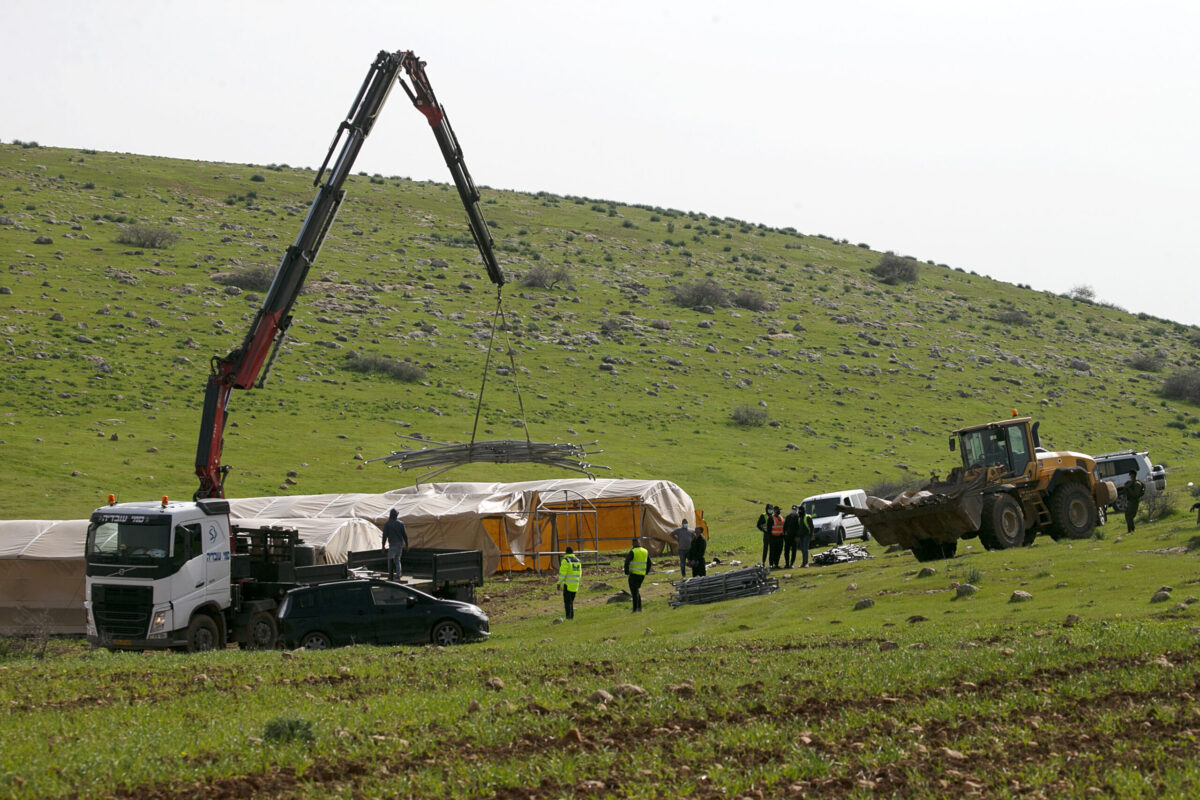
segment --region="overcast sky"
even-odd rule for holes
[[[0,140],[240,163],[318,166],[377,52],[410,49],[428,62],[427,74],[460,139],[469,169],[479,185],[664,206],[828,235],[1060,293],[1088,284],[1100,302],[1200,325],[1200,262],[1195,245],[1200,204],[1200,6],[1195,0],[1006,0],[1002,2],[873,0],[524,2],[246,0],[136,1],[0,0],[7,41],[0,50]],[[449,182],[449,175],[423,118],[396,92],[363,149],[356,170]]]

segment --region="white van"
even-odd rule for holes
[[[859,518],[852,514],[843,514],[836,506],[841,505],[866,509],[866,492],[860,489],[854,489],[822,494],[805,498],[800,504],[806,513],[812,514],[814,518],[813,544],[824,543],[842,544],[846,539],[857,537],[868,540],[869,536]]]

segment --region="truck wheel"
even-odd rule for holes
[[[331,648],[331,640],[326,634],[319,632],[311,632],[304,635],[300,641],[300,646],[307,650],[322,650]]]
[[[197,614],[191,621],[186,632],[186,652],[201,652],[217,649],[220,639],[217,627],[211,618],[203,614]]]
[[[431,635],[432,643],[444,646],[454,645],[461,642],[463,635],[461,627],[457,623],[447,620],[441,622],[434,626]]]
[[[1086,487],[1078,483],[1068,483],[1057,487],[1050,500],[1050,512],[1054,527],[1060,535],[1075,539],[1084,539],[1092,536],[1096,526],[1097,514],[1095,503]]]
[[[275,616],[267,612],[257,612],[252,616],[248,626],[245,639],[239,643],[239,648],[251,650],[270,650],[275,648],[278,631]]]
[[[979,535],[981,541],[987,549],[1005,549],[1022,546],[1025,535],[1025,521],[1020,505],[1010,494],[995,494],[985,498]]]

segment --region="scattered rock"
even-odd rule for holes
[[[931,577],[937,574],[937,569],[928,566],[921,569],[917,574],[917,578],[924,578]]]
[[[487,688],[499,691],[504,689],[504,682],[499,677],[491,677],[484,683]]]
[[[468,713],[475,713],[481,710],[481,705],[478,700],[472,699],[468,705],[467,709]]]
[[[979,591],[977,587],[968,583],[964,583],[957,586],[956,591],[956,599],[973,595]]]
[[[891,641],[884,641],[879,644],[879,649],[882,653],[882,651],[898,650],[899,646],[897,642]]]
[[[606,602],[606,604],[625,603],[632,603],[632,597],[627,591],[621,591],[611,597]]]
[[[859,586],[855,583],[851,583],[846,586],[846,591],[857,591]]]
[[[1172,598],[1169,591],[1160,590],[1152,596],[1150,602],[1155,603],[1167,602]]]
[[[613,695],[604,689],[598,689],[589,698],[590,702],[597,704],[606,704],[611,702],[615,699]]]
[[[42,235],[37,237],[34,241],[35,244],[44,245],[52,244],[53,242],[52,238]]]
[[[870,608],[875,605],[875,600],[872,598],[864,598],[855,603],[854,608],[855,611]]]
[[[1022,590],[1015,590],[1010,597],[1010,603],[1027,602],[1032,600],[1033,596],[1029,592]]]
[[[1068,614],[1063,624],[1063,627],[1072,628],[1076,626],[1081,622],[1079,614],[1073,614]]]
[[[907,618],[907,622],[911,624],[921,622],[928,621],[928,618],[918,614],[919,615],[913,615]]]
[[[636,696],[643,696],[648,694],[647,690],[637,685],[628,683],[622,683],[613,687],[612,692],[615,696],[623,697]]]

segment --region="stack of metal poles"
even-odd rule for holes
[[[779,589],[778,579],[771,578],[767,567],[760,565],[708,576],[690,578],[674,583],[675,590],[669,598],[669,605],[676,607],[686,604],[700,604],[723,601],[729,599],[773,593]]]

